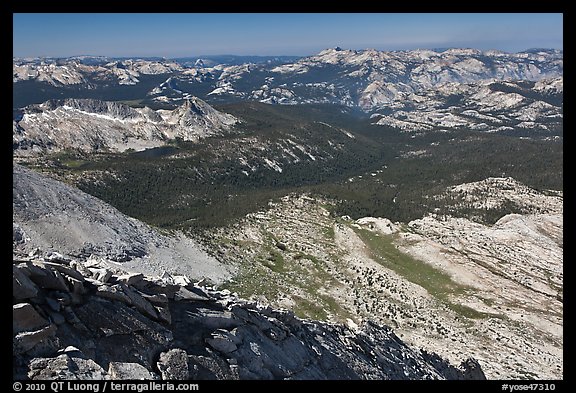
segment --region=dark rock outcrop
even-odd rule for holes
[[[14,376],[18,378],[41,379],[462,379],[485,379],[480,366],[474,359],[468,359],[456,368],[437,355],[419,351],[406,345],[388,327],[369,322],[356,331],[342,325],[298,319],[287,310],[277,310],[241,300],[225,291],[199,287],[185,279],[164,274],[162,278],[117,273],[91,261],[78,261],[62,256],[47,262],[37,255],[15,255],[13,267],[14,285],[13,326]],[[23,295],[23,286],[30,289]]]

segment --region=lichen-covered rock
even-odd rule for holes
[[[36,358],[31,361],[29,367],[28,377],[33,380],[100,380],[107,379],[107,374],[103,368],[91,359],[86,359],[75,354],[77,356],[71,356],[67,354],[62,354],[54,358]]]
[[[160,371],[163,380],[185,380],[189,379],[188,360],[188,355],[184,349],[176,348],[160,354],[157,364],[158,370]]]
[[[157,375],[149,371],[143,366],[137,363],[110,362],[108,372],[110,379],[117,380],[154,380],[159,379]]]

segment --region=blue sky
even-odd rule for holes
[[[512,52],[538,47],[563,49],[563,15],[558,13],[535,14],[537,13],[505,14],[486,13],[448,14],[435,13],[419,14],[382,13],[364,14],[357,13],[271,14],[224,14],[170,14],[166,13],[130,14],[61,14],[53,13],[47,14],[13,13],[13,57],[93,55],[118,56],[153,56],[176,57],[223,54],[248,55],[308,55],[317,53],[323,49],[338,46],[347,49],[362,49],[397,50],[423,48],[465,47],[481,49],[496,49]]]

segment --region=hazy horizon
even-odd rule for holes
[[[157,57],[172,58],[214,56],[308,56],[336,46],[355,50],[374,49],[388,51],[451,48],[471,48],[481,50],[497,50],[514,53],[534,48],[563,49],[563,15],[558,13],[528,14],[473,14],[355,14],[90,14],[21,14],[13,14],[13,57],[50,57],[95,56],[118,57]]]
[[[118,56],[97,55],[87,54],[78,54],[66,56],[14,56],[14,58],[23,59],[32,59],[36,58],[40,59],[44,58],[51,59],[80,58],[85,57],[97,58],[99,57],[115,59],[149,59],[160,58],[168,60],[179,59],[185,59],[189,58],[193,59],[202,58],[224,57],[228,56],[233,57],[261,57],[265,58],[272,57],[302,57],[313,56],[318,53],[314,53],[305,55],[288,55],[284,54],[270,55],[248,54],[217,53],[219,54],[198,54],[179,56],[170,56],[146,55]],[[395,52],[419,50],[443,51],[451,49],[477,49],[479,48],[461,47],[447,47],[443,48],[424,48],[402,49],[389,50],[389,52]],[[527,48],[513,52],[509,51],[499,51],[506,53],[520,53],[536,49],[551,50],[558,50],[563,51],[563,49],[553,48],[534,47],[532,48]],[[340,48],[344,50],[354,50],[358,51],[375,49],[373,48],[364,48],[360,49],[356,48]],[[331,49],[329,48],[325,48],[321,50]],[[489,49],[481,51],[489,51]],[[388,51],[386,50],[378,50],[381,51]]]

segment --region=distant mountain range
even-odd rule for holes
[[[75,110],[65,115],[67,119],[88,116],[91,111],[79,112],[76,104],[68,105],[62,98],[122,101],[139,108],[146,106],[152,109],[123,108],[138,114],[129,121],[138,125],[135,130],[120,132],[123,143],[140,131],[147,134],[136,138],[156,141],[179,136],[188,141],[231,125],[233,120],[208,109],[214,119],[202,120],[202,109],[190,119],[181,121],[182,109],[191,102],[200,103],[203,99],[212,104],[249,100],[272,104],[335,104],[357,110],[362,116],[371,116],[372,123],[413,132],[433,130],[464,129],[511,134],[521,136],[561,137],[563,133],[563,52],[558,50],[536,49],[515,53],[469,49],[421,50],[386,52],[371,50],[354,51],[336,48],[325,50],[314,56],[296,59],[288,57],[249,57],[219,56],[170,60],[160,58],[140,59],[113,59],[102,57],[81,56],[64,59],[14,59],[13,70],[15,116],[14,135],[16,145],[23,148],[23,130],[32,133],[34,117],[46,116],[54,121],[63,110]],[[39,106],[16,109],[54,99],[61,99]],[[121,128],[119,119],[107,119],[114,122],[115,134]],[[119,108],[117,104],[100,104],[96,107]],[[164,109],[164,113],[153,113],[153,109]],[[157,122],[167,122],[171,125],[158,126]],[[43,135],[51,134],[45,130],[36,130]],[[179,109],[173,115],[166,111]],[[51,121],[42,121],[43,128]],[[145,125],[147,132],[138,128]]]
[[[206,91],[206,96],[235,97],[254,99],[264,102],[293,104],[300,103],[336,103],[360,107],[367,111],[378,108],[382,104],[406,98],[409,94],[447,83],[468,83],[491,80],[537,80],[562,76],[563,70],[563,52],[556,50],[533,50],[513,54],[496,51],[482,51],[471,49],[450,49],[440,52],[429,50],[421,50],[386,52],[374,50],[357,51],[336,48],[325,50],[314,56],[297,59],[292,57],[250,57],[216,56],[208,58],[186,58],[174,60],[158,59],[115,59],[96,57],[73,57],[66,59],[13,59],[13,79],[17,90],[18,82],[33,81],[42,82],[56,87],[75,86],[93,89],[100,89],[116,85],[134,85],[141,82],[139,78],[146,75],[170,74],[181,87],[188,85],[188,94],[202,96],[201,91]],[[152,97],[159,98],[161,94],[149,92]],[[198,90],[197,84],[210,85]]]

